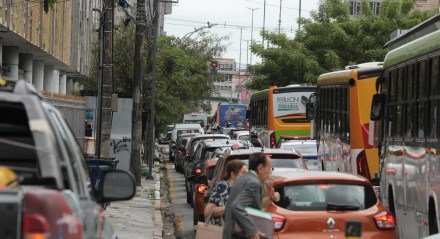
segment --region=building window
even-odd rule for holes
[[[361,10],[361,2],[356,2],[356,8],[355,15],[356,15],[360,14]]]
[[[355,2],[354,1],[350,1],[350,15],[354,15],[354,8]]]

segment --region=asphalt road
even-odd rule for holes
[[[176,231],[181,233],[181,235],[183,234],[182,238],[192,239],[195,238],[194,228],[193,223],[193,208],[186,202],[185,179],[183,174],[177,173],[174,169],[174,163],[166,163],[169,184],[170,188],[169,187],[171,197],[172,207],[172,211],[174,214],[177,226]]]

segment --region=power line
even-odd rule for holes
[[[256,3],[262,5],[264,5],[264,3],[259,1],[253,0],[244,0],[246,1]],[[282,8],[294,10],[300,10],[299,8],[289,7],[285,6],[282,6]],[[280,7],[280,5],[270,4],[266,3],[266,6],[270,6],[278,8]],[[312,10],[300,9],[302,10],[301,11],[310,12],[314,11]]]

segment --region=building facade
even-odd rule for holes
[[[245,88],[245,85],[249,77],[242,72],[238,72],[238,65],[234,59],[224,58],[215,58],[210,62],[216,62],[216,69],[215,74],[212,70],[212,64],[209,70],[211,72],[212,82],[212,88],[210,96],[208,102],[211,106],[211,115],[214,115],[218,103],[248,103],[250,95],[250,91]]]
[[[439,1],[437,0],[416,0],[414,5],[414,9],[425,10],[429,10],[438,9],[439,7]],[[362,0],[345,0],[345,2],[349,2],[350,3],[349,7],[350,15],[353,16],[360,14],[361,10],[361,8]],[[383,0],[371,0],[369,1],[370,5],[370,8],[375,15],[379,14],[382,4]]]

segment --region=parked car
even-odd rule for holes
[[[275,227],[276,229],[274,238],[345,238],[346,223],[352,221],[362,222],[362,238],[396,238],[395,218],[379,200],[373,189],[372,185],[368,180],[361,176],[337,172],[309,171],[279,171],[272,174],[274,190],[279,193],[281,200],[269,206],[265,211],[277,214]]]
[[[169,144],[169,160],[174,161],[175,152],[176,150],[175,146],[177,138],[180,134],[185,133],[195,133],[202,134],[205,132],[204,131],[200,124],[176,124],[172,131],[171,136],[171,138]]]
[[[98,192],[94,191],[90,181],[87,165],[76,139],[57,109],[44,101],[42,97],[32,85],[22,80],[15,82],[0,80],[0,111],[2,115],[0,119],[0,165],[12,169],[18,176],[20,188],[0,190],[0,226],[0,235],[9,235],[9,238],[61,238],[93,238],[116,238],[104,216],[98,203],[129,199],[133,197],[136,191],[133,177],[127,172],[116,170],[107,172],[103,178],[102,190]]]
[[[198,134],[194,134],[190,133],[191,134],[184,133],[186,134],[181,134],[178,138],[176,144],[176,150],[174,163],[175,167],[175,170],[178,172],[183,173],[183,163],[185,160],[185,158],[190,156],[189,153],[189,147],[191,139],[192,138]]]
[[[187,197],[187,202],[193,207],[193,190],[195,182],[195,177],[200,176],[202,172],[201,165],[207,160],[216,157],[220,157],[226,149],[230,149],[235,143],[239,142],[227,139],[221,139],[213,140],[205,139],[199,143],[196,149],[194,154],[187,162],[185,166],[185,181]]]
[[[294,150],[299,153],[300,153],[307,165],[309,170],[321,170],[318,163],[317,152],[317,147],[316,140],[304,139],[305,140],[299,139],[290,139],[288,140],[280,140],[279,148],[290,150]]]
[[[249,156],[254,153],[259,152],[263,152],[270,157],[271,157],[272,161],[273,172],[287,168],[292,169],[307,169],[306,165],[302,158],[296,152],[291,150],[277,149],[273,149],[267,148],[263,150],[262,148],[254,147],[254,148],[234,150],[226,150],[224,154],[219,158],[214,170],[214,174],[204,194],[204,203],[208,202],[210,196],[211,196],[213,189],[226,175],[226,166],[229,161],[236,159],[243,160],[248,165]],[[198,215],[197,219],[204,221],[204,218],[200,215]],[[203,206],[203,210],[200,209],[201,212],[205,211]],[[194,222],[195,224],[198,222]]]

